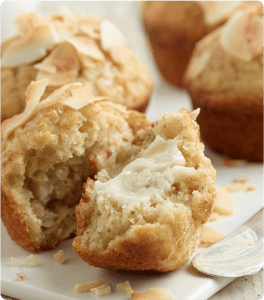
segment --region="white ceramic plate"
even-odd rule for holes
[[[102,299],[108,300],[113,299],[118,300],[129,298],[126,294],[116,289],[116,284],[128,280],[135,291],[143,292],[151,288],[169,288],[175,300],[203,300],[207,299],[234,279],[213,278],[203,275],[194,270],[190,262],[178,271],[164,274],[132,272],[110,271],[92,267],[85,263],[74,252],[71,239],[64,242],[55,250],[36,255],[40,263],[38,267],[28,267],[22,264],[23,259],[32,253],[21,248],[9,238],[3,225],[1,238],[2,248],[2,293],[19,299],[36,300],[54,299],[58,300],[83,299],[99,299],[93,293],[74,293],[74,284],[100,279],[105,280],[112,288],[113,292]],[[164,83],[158,74],[147,45],[141,23],[138,8],[138,2],[91,2],[67,2],[67,6],[74,12],[81,11],[85,14],[99,16],[111,19],[121,29],[128,40],[129,46],[148,67],[155,83],[155,89],[147,113],[149,119],[153,121],[159,118],[162,112],[169,111],[177,111],[182,107],[191,109],[190,99],[186,91],[178,90]],[[263,196],[262,187],[263,179],[261,163],[255,167],[250,164],[232,168],[223,166],[224,158],[206,149],[206,155],[210,158],[217,171],[217,184],[221,185],[232,181],[237,178],[248,178],[250,185],[255,187],[257,191],[232,194],[236,205],[234,216],[221,217],[217,222],[210,222],[209,225],[225,234],[229,234],[257,212],[263,206],[262,202]],[[39,10],[46,15],[50,11],[57,12],[61,2],[40,2]],[[66,265],[58,265],[52,257],[61,248],[69,260]],[[19,258],[21,264],[15,268],[10,266],[10,256]],[[24,281],[16,281],[17,272],[23,272],[29,277]],[[2,7],[2,14],[10,13]]]

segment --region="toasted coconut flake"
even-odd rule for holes
[[[47,24],[47,22],[45,18],[41,15],[35,12],[31,12],[27,13],[28,12],[23,12],[21,16],[18,17],[15,21],[15,22],[18,26],[18,27],[20,34],[24,35],[29,33],[35,27],[42,25]]]
[[[233,199],[228,191],[225,187],[217,186],[216,185],[216,189],[217,195],[215,201],[214,207],[214,211],[220,214],[221,215],[232,215],[234,214],[235,204]]]
[[[2,67],[16,67],[20,65],[34,62],[46,56],[48,50],[52,48],[55,44],[57,40],[57,35],[56,33],[50,24],[42,25],[34,28],[29,35],[17,40],[15,40],[7,46],[2,56]]]
[[[173,300],[173,297],[169,289],[159,288],[152,288],[147,291],[143,293],[137,292],[133,292],[131,295],[131,300],[151,300]]]
[[[209,247],[214,244],[218,242],[224,238],[225,236],[225,235],[218,231],[214,229],[207,225],[205,225],[203,231],[202,238],[201,236],[199,247]]]
[[[105,281],[101,280],[96,280],[94,281],[83,283],[76,284],[75,287],[74,291],[77,292],[81,293],[86,292],[90,292],[91,289],[96,288],[100,286],[101,286],[106,283]]]
[[[197,1],[197,5],[198,3],[204,11],[204,15],[205,23],[210,26],[217,24],[224,20],[229,16],[230,16],[233,11],[240,6],[242,1],[218,1],[220,2],[214,1]]]
[[[93,29],[94,31],[98,31],[99,34],[101,24],[103,20],[102,18],[87,16],[85,16],[81,13],[77,13],[76,16],[77,21],[78,19],[78,23],[82,26],[86,26]]]
[[[219,218],[219,214],[217,212],[213,212],[209,220],[210,221],[217,221]]]
[[[247,187],[246,191],[256,191],[256,188],[251,186]]]
[[[49,60],[51,64],[55,65],[58,71],[65,72],[73,69],[78,71],[80,68],[80,66],[76,49],[70,44],[66,42],[61,44],[54,48],[50,55],[48,56],[46,60]]]
[[[48,57],[43,60],[42,64],[45,68],[45,66],[52,66],[56,68],[56,73],[48,73],[41,70],[37,75],[36,79],[39,80],[46,78],[49,80],[49,86],[60,86],[74,82],[79,72],[81,66],[79,60],[77,52],[74,46],[73,46],[67,42],[61,44],[54,48]]]
[[[222,186],[225,187],[229,192],[233,193],[232,192],[234,193],[235,192],[242,192],[244,190],[245,186],[245,184],[243,183],[236,182],[236,183],[234,182],[230,182],[232,183],[228,183]]]
[[[41,110],[49,107],[61,100],[68,95],[69,91],[73,91],[71,90],[79,87],[83,85],[80,83],[71,83],[73,84],[66,85],[55,91],[46,98],[41,101],[38,105],[36,109],[36,111],[40,111]]]
[[[131,295],[134,291],[132,289],[130,283],[129,285],[129,281],[125,281],[127,282],[120,283],[115,286],[118,288],[118,289],[123,291],[127,293],[127,295]]]
[[[108,50],[111,57],[114,62],[124,66],[128,64],[127,63],[129,60],[130,62],[131,56],[134,56],[133,55],[129,49],[122,46],[116,45],[114,45]]]
[[[90,291],[98,296],[104,296],[111,293],[111,287],[107,284],[106,283],[104,284],[99,286],[95,288],[91,288]]]
[[[100,35],[98,31],[97,33],[94,29],[84,25],[78,25],[80,26],[76,27],[76,32],[75,32],[76,34],[81,33],[92,39],[98,40],[100,39]]]
[[[40,71],[37,75],[36,78],[36,80],[42,80],[46,78],[49,80],[49,86],[59,87],[64,85],[65,84],[69,84],[72,82],[77,81],[77,78],[78,72],[76,69],[74,69],[64,72],[61,72],[57,71],[56,73],[52,74]]]
[[[54,74],[56,71],[56,67],[53,65],[46,63],[44,63],[44,60],[42,63],[38,63],[34,65],[34,68],[40,71],[45,72],[50,74]]]
[[[2,42],[1,43],[1,56],[3,56],[3,55],[6,51],[7,48],[13,43],[19,40],[22,40],[22,37],[20,35],[16,35],[16,36],[10,38]]]
[[[256,55],[262,54],[263,42],[263,22],[262,17],[258,16],[251,11],[238,11],[223,28],[220,40],[222,46],[225,51],[234,56],[240,59],[248,62],[252,60]]]
[[[250,181],[248,180],[250,179],[244,178],[240,178],[236,179],[232,182],[237,183],[239,183],[244,184]]]
[[[95,41],[87,37],[81,36],[72,36],[66,40],[68,42],[75,47],[76,50],[80,53],[90,57],[96,60],[104,60],[104,55]]]
[[[236,167],[241,166],[247,163],[247,161],[245,160],[239,160],[229,159],[228,158],[224,159],[224,163],[223,161],[224,166],[232,167]]]
[[[78,110],[93,102],[98,101],[104,100],[107,98],[103,97],[94,97],[94,96],[90,94],[90,91],[88,87],[83,87],[76,90],[75,89],[76,94],[71,93],[73,94],[72,95],[61,100],[58,102],[69,107],[74,108],[72,109]]]
[[[31,117],[35,112],[38,104],[43,94],[48,83],[48,82],[47,78],[43,80],[35,82],[33,80],[28,87],[26,93],[26,105],[25,109],[21,114],[13,116],[12,118],[5,120],[2,124],[2,132],[4,139],[7,139],[10,134],[19,127],[25,124]]]
[[[71,12],[69,8],[65,5],[61,5],[60,9],[59,11],[61,15],[66,16],[69,18],[72,18],[73,20],[74,17]]]
[[[121,47],[126,45],[126,40],[125,38],[120,31],[114,24],[107,20],[104,20],[101,24],[101,45],[103,49],[103,50],[107,51],[113,46],[119,46]]]

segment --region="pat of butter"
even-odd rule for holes
[[[161,199],[165,192],[171,189],[173,183],[181,180],[190,175],[195,169],[185,167],[186,161],[178,147],[179,139],[175,138],[171,140],[165,140],[161,137],[157,136],[154,142],[150,144],[148,148],[142,151],[141,156],[126,166],[120,174],[114,178],[104,183],[97,181],[95,183],[95,190],[98,194],[98,201],[105,199],[114,198],[121,207],[137,203],[140,204],[155,198]]]

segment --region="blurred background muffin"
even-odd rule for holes
[[[140,111],[145,111],[153,88],[152,81],[147,70],[126,46],[126,40],[119,30],[109,21],[94,17],[86,17],[78,12],[74,17],[66,8],[59,15],[51,14],[48,22],[42,15],[32,12],[23,14],[15,20],[19,30],[17,35],[2,43],[2,76],[1,80],[2,88],[2,121],[22,111],[24,107],[24,94],[29,83],[33,80],[49,79],[48,87],[44,96],[45,97],[60,86],[74,82],[83,82],[95,96],[108,96],[115,102]]]
[[[249,9],[243,11],[239,11],[222,27],[205,37],[197,44],[186,73],[186,85],[191,97],[194,108],[200,107],[201,111],[198,120],[203,140],[212,149],[234,158],[263,161],[263,25],[262,10]]]
[[[212,31],[224,24],[231,15],[239,9],[243,9],[249,6],[263,7],[262,2],[240,1],[142,1],[142,17],[147,34],[149,38],[150,44],[155,61],[160,72],[164,79],[171,84],[177,87],[183,87],[182,78],[196,42]]]

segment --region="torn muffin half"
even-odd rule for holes
[[[76,231],[75,207],[81,198],[84,183],[87,177],[93,177],[94,173],[91,167],[90,155],[107,148],[109,152],[112,147],[122,147],[128,143],[134,149],[139,148],[133,145],[135,135],[139,128],[143,128],[150,125],[144,114],[128,110],[124,107],[109,101],[102,97],[96,98],[89,93],[89,89],[80,83],[73,83],[56,90],[46,99],[40,100],[48,84],[48,79],[30,83],[26,93],[26,108],[22,113],[2,122],[2,169],[1,173],[2,181],[1,196],[2,194],[1,211],[2,219],[11,238],[24,248],[36,252],[54,248],[63,240]]]
[[[165,113],[161,119],[154,123],[152,127],[140,130],[137,134],[136,143],[140,145],[141,150],[138,154],[129,155],[130,149],[125,147],[119,154],[118,149],[109,155],[109,160],[105,160],[106,154],[102,153],[93,158],[93,166],[97,167],[98,173],[95,181],[90,178],[87,179],[80,204],[76,207],[77,225],[77,235],[73,243],[76,253],[85,261],[94,266],[109,269],[138,270],[152,270],[162,272],[180,269],[189,259],[198,246],[203,227],[208,220],[212,212],[215,195],[215,170],[212,166],[210,160],[204,156],[204,148],[199,139],[199,128],[195,120],[198,111],[191,113],[185,109],[181,109],[179,113]]]

